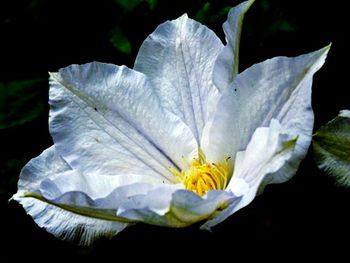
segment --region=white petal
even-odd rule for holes
[[[119,211],[117,215],[134,221],[138,221],[161,226],[180,227],[184,227],[208,218],[215,217],[217,213],[232,203],[236,203],[239,198],[231,193],[224,191],[210,191],[206,196],[201,197],[194,193],[186,190],[177,189],[175,186],[163,185],[154,188],[145,195],[136,196],[131,198],[128,203],[125,203]]]
[[[284,132],[298,137],[295,154],[291,160],[279,173],[267,178],[271,182],[281,182],[287,180],[295,173],[300,161],[305,155],[310,143],[313,125],[313,112],[311,106],[311,87],[313,74],[323,65],[329,46],[318,51],[297,57],[292,58],[282,57],[277,57],[255,65],[238,75],[230,88],[225,90],[220,98],[216,112],[206,126],[204,130],[201,145],[209,160],[216,162],[228,157],[234,157],[235,153],[245,149],[252,135],[257,127],[268,126],[272,118],[276,118],[281,124]]]
[[[80,66],[74,65],[61,69],[59,73],[51,74],[50,85],[50,131],[58,151],[71,166],[84,174],[100,174],[104,175],[127,174],[144,174],[172,181],[173,177],[169,171],[169,167],[183,168],[183,158],[191,158],[196,152],[197,144],[189,128],[175,115],[161,108],[158,98],[144,75],[124,67],[94,62]]]
[[[64,186],[54,181],[44,181],[39,190],[39,195],[34,195],[32,196],[70,211],[89,217],[94,217],[100,219],[106,219],[106,220],[126,222],[130,223],[131,221],[121,217],[117,216],[117,211],[134,196],[146,195],[154,185],[145,183],[135,183],[119,186],[109,192],[105,197],[98,193],[99,198],[94,198],[87,193],[86,189],[77,190],[82,187],[78,186],[76,191],[74,186],[74,190],[63,192]],[[31,193],[24,196],[31,196]]]
[[[280,169],[291,157],[295,148],[296,140],[297,139],[282,133],[282,128],[276,119],[273,119],[269,127],[258,128],[254,133],[250,142],[244,152],[237,152],[238,156],[236,158],[234,174],[227,187],[226,191],[232,191],[235,196],[241,197],[241,200],[236,204],[231,205],[215,218],[202,226],[202,228],[207,229],[223,221],[232,214],[250,203],[254,198],[263,179],[269,174],[274,173]]]
[[[71,170],[71,167],[66,163],[62,157],[58,155],[54,145],[43,151],[40,155],[35,158],[31,159],[22,169],[18,183],[18,189],[29,192],[33,192],[37,191],[40,185],[41,181],[48,177],[58,173],[60,173]]]
[[[82,192],[92,199],[97,199],[106,197],[119,187],[137,183],[152,184],[159,184],[164,183],[160,179],[145,175],[135,175],[131,174],[110,176],[112,175],[83,174],[76,170],[69,170],[49,177],[42,180],[38,189],[43,193],[45,198],[52,200],[57,198],[63,194],[70,192]]]
[[[223,26],[227,43],[225,47],[221,52],[216,60],[214,69],[213,80],[217,88],[222,91],[228,87],[232,82],[235,77],[238,73],[239,55],[239,46],[242,27],[243,19],[245,14],[253,3],[255,0],[250,0],[242,3],[233,8],[229,12],[228,17]]]
[[[65,240],[74,242],[85,245],[91,244],[95,240],[103,236],[107,237],[111,237],[125,228],[129,223],[112,220],[105,220],[86,216],[69,211],[35,198],[28,197],[25,195],[29,193],[33,194],[40,194],[41,183],[50,177],[54,178],[63,173],[68,173],[72,171],[68,164],[57,154],[54,145],[46,150],[39,156],[33,159],[22,169],[18,185],[18,191],[12,198],[19,202],[24,208],[28,214],[32,216],[34,220],[37,224],[56,236]]]
[[[154,185],[162,184],[162,182],[156,180],[154,177],[142,175],[115,175],[117,176],[104,175],[82,174],[76,170],[70,170],[41,181],[41,183],[37,192],[39,198],[44,199],[49,202],[72,211],[77,211],[88,216],[94,216],[100,218],[109,218],[117,220],[123,220],[116,217],[116,213],[119,208],[132,197],[147,194]]]
[[[223,47],[222,43],[214,33],[206,27],[184,15],[175,20],[166,22],[158,26],[156,30],[144,41],[137,56],[134,68],[150,77],[163,106],[181,118],[189,127],[199,142],[205,122],[212,111],[215,103],[214,97],[217,95],[217,90],[212,82],[212,76],[214,64],[217,56]]]
[[[279,122],[275,119],[272,119],[269,127],[263,127],[256,129],[245,151],[243,152],[239,152],[240,157],[236,158],[235,167],[233,178],[242,178],[251,188],[260,182],[263,176],[270,173],[273,173],[279,170],[283,165],[292,155],[295,148],[298,137],[293,137],[292,135],[283,133],[283,128]],[[233,188],[234,181],[230,181],[227,189],[237,192]]]
[[[236,211],[237,211],[236,206],[237,208],[239,204],[240,205],[242,197],[241,196],[237,196],[237,197],[228,202],[228,206],[221,211],[217,211],[215,214],[215,216],[213,216],[207,221],[202,225],[200,227],[201,229],[208,230],[210,231],[212,227],[222,222],[226,219]]]
[[[67,241],[73,242],[82,245],[89,245],[99,238],[104,237],[111,238],[131,224],[117,221],[106,220],[83,216],[63,209],[34,198],[25,197],[25,199],[15,195],[14,199],[19,202],[38,225],[57,237]]]

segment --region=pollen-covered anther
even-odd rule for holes
[[[185,171],[178,172],[180,171],[170,170],[175,176],[178,181],[183,183],[186,189],[194,192],[201,196],[205,195],[208,191],[213,190],[224,190],[226,187],[232,173],[232,168],[228,158],[222,162],[218,163],[211,163],[207,162],[206,158],[202,150],[200,148],[199,151],[198,158],[193,159],[189,165],[189,169]]]

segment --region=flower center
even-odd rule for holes
[[[202,150],[199,148],[198,158],[193,159],[189,165],[189,169],[186,171],[182,171],[180,172],[174,169],[171,169],[172,175],[173,173],[179,183],[180,181],[185,185],[186,189],[194,192],[201,196],[205,195],[209,190],[223,190],[225,189],[230,178],[229,178],[232,172],[232,168],[229,161],[230,157],[222,162],[218,163],[208,163],[204,154]]]

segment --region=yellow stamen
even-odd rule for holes
[[[226,187],[232,173],[232,166],[228,158],[222,162],[218,163],[207,163],[206,157],[201,149],[199,149],[198,154],[198,158],[193,159],[189,165],[189,169],[186,171],[179,171],[175,169],[171,168],[170,170],[176,178],[178,182],[182,182],[186,188],[186,189],[194,192],[201,196],[205,195],[209,190],[224,190]]]

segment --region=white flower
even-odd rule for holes
[[[209,229],[252,201],[258,191],[267,184],[285,182],[295,173],[310,144],[313,124],[313,112],[311,106],[311,92],[312,76],[323,64],[329,47],[295,58],[277,57],[254,65],[238,75],[238,48],[243,15],[254,1],[247,1],[232,9],[224,26],[227,43],[225,47],[216,35],[206,27],[184,15],[177,19],[163,23],[143,42],[136,60],[134,69],[96,62],[83,65],[72,65],[50,75],[50,112],[49,123],[54,145],[29,162],[21,172],[17,193],[13,198],[22,204],[38,225],[62,239],[88,244],[100,236],[113,236],[128,226],[138,222],[171,227],[184,227],[203,220],[202,228]]]

